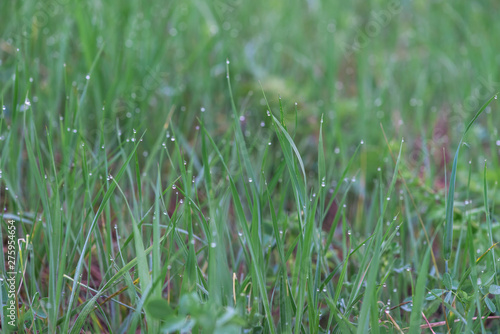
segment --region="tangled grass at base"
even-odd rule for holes
[[[497,98],[500,59],[493,34],[500,26],[495,14],[496,2],[459,1],[452,6],[442,2],[266,2],[220,1],[149,2],[29,0],[0,3],[0,193],[1,239],[5,254],[0,260],[1,333],[417,333],[494,333],[500,330],[500,285],[498,277],[500,229],[498,220],[499,136],[500,113]],[[13,228],[17,245],[13,260],[8,255]]]

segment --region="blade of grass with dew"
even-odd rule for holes
[[[481,332],[484,334],[485,332],[484,324],[481,320],[481,306],[479,298],[479,292],[477,270],[477,266],[476,259],[474,253],[474,237],[471,224],[467,224],[467,235],[466,239],[468,247],[469,259],[470,263],[469,263],[471,271],[469,279],[471,280],[473,291],[473,297],[467,316],[468,320],[463,319],[466,326],[466,332],[471,332],[472,327],[472,319],[471,317],[475,315],[475,308],[477,307],[478,316],[478,320],[481,324]],[[475,307],[473,306],[475,301]]]
[[[204,128],[204,123],[200,121],[202,129],[201,141],[202,145],[202,157],[204,181],[207,197],[210,217],[215,217],[216,208],[213,202],[214,195],[214,191],[212,187],[212,180],[210,171],[211,169],[211,165],[209,161],[205,135],[203,134]],[[221,294],[218,288],[217,276],[216,250],[212,247],[208,247],[208,272],[209,294],[210,299],[219,302],[221,297]],[[206,235],[209,246],[213,242],[211,230],[212,231],[216,232],[216,226],[215,221],[211,220],[210,223],[210,229]]]
[[[138,258],[136,257],[129,262],[115,273],[103,286],[90,300],[85,303],[82,309],[79,313],[77,318],[72,328],[68,333],[73,334],[77,334],[81,332],[81,329],[85,323],[88,316],[91,312],[95,310],[95,304],[100,297],[110,288],[122,277],[126,275],[130,270],[136,266],[138,262]],[[144,254],[147,255],[152,252],[154,246],[150,246],[150,247],[144,250]],[[160,242],[162,242],[170,234],[166,233],[161,237]],[[78,284],[74,278],[71,280],[76,284]],[[69,312],[71,317],[73,312]]]
[[[416,288],[413,295],[412,300],[413,304],[411,313],[410,318],[410,326],[409,333],[418,333],[420,329],[420,320],[422,317],[423,302],[424,302],[426,284],[427,280],[429,263],[430,261],[430,250],[432,243],[427,248],[420,266],[418,274]]]
[[[324,154],[323,135],[322,131],[323,129],[323,115],[321,115],[318,142],[318,185],[319,207],[319,216],[318,229],[316,230],[322,231],[323,220],[325,207],[326,185],[326,166]],[[321,276],[321,270],[324,266],[323,261],[323,256],[317,256],[316,270],[314,280],[315,292],[314,305],[318,305],[319,294],[318,291],[323,291],[318,288],[320,284]],[[319,237],[315,238],[317,251],[318,255],[323,255],[323,245],[321,239],[321,233],[320,231]],[[318,319],[318,323],[316,327],[319,327],[319,317]],[[297,112],[297,107],[295,106],[296,114]],[[297,123],[296,125],[295,132],[297,129]]]
[[[183,279],[181,290],[184,293],[192,292],[195,289],[198,282],[198,274],[197,276],[198,266],[193,242],[193,229],[191,208],[184,206],[183,209],[188,232],[188,250],[186,262],[184,269],[185,269],[183,276],[188,279]],[[188,178],[179,145],[178,146],[178,141],[174,141],[174,145],[177,158],[178,167],[181,175],[181,184],[178,188],[182,187],[187,197],[191,198],[190,191],[191,183]],[[171,127],[173,139],[176,135],[176,132],[173,126]],[[175,169],[175,164],[171,164],[174,171]]]
[[[53,238],[56,239],[57,245],[63,244],[57,255],[58,257],[62,254],[66,254],[66,251],[70,240],[71,232],[70,234],[71,224],[66,225],[66,233],[63,233],[63,228],[62,223],[58,227],[58,231],[55,232]],[[63,276],[66,269],[67,262],[61,261],[58,268],[57,277],[55,296],[54,304],[56,309],[59,309],[60,307],[62,296],[62,290],[64,286],[63,282],[64,278]],[[54,184],[58,185],[58,180],[57,169],[52,146],[52,137],[49,131],[47,130],[46,134],[51,163],[55,181],[54,180]],[[55,185],[55,202],[59,203],[60,196],[59,192],[59,188]],[[60,209],[55,211],[61,214]]]
[[[237,189],[228,167],[224,161],[223,157],[214,141],[205,129],[203,127],[203,132],[207,137],[216,153],[219,157],[222,164],[227,173],[230,184],[230,188],[233,198],[236,214],[244,235],[245,239],[250,241],[246,244],[252,259],[251,263],[256,276],[255,278],[264,309],[265,311],[266,321],[268,325],[270,333],[275,334],[276,332],[274,325],[269,303],[267,295],[267,291],[263,274],[259,267],[257,262],[259,258],[255,250],[255,246],[253,244],[250,231],[247,222]],[[243,247],[246,245],[242,242]]]
[[[376,301],[375,288],[379,265],[382,240],[382,232],[383,220],[389,201],[384,201],[375,232],[374,246],[373,255],[367,279],[367,286],[365,292],[358,323],[357,333],[360,334],[368,332],[370,319],[370,313],[372,313],[372,317],[371,321],[372,325],[371,331],[378,332],[378,319],[373,319],[373,308],[376,308]],[[390,198],[396,183],[401,156],[403,142],[402,140],[391,183],[389,189],[387,190],[386,197]]]
[[[469,168],[467,186],[466,197],[466,201],[470,201],[470,189],[471,183],[472,169],[472,165],[470,160],[469,163]],[[467,233],[467,229],[461,228],[458,243],[456,249],[456,253],[460,255],[462,247],[462,242],[465,234]],[[460,257],[455,257],[455,260],[453,270],[453,276],[457,278],[458,272],[458,268],[459,264],[463,265],[462,260]],[[470,224],[470,219],[471,215],[466,213],[465,222],[466,224]]]
[[[104,209],[108,200],[110,199],[112,194],[115,189],[117,184],[121,179],[126,170],[128,165],[134,156],[134,154],[138,147],[141,141],[139,140],[134,147],[132,151],[129,155],[120,169],[116,177],[113,179],[117,182],[111,183],[102,200],[90,226],[85,241],[84,245],[82,249],[80,258],[75,269],[74,279],[71,296],[70,297],[67,308],[71,310],[75,298],[75,294],[77,290],[77,283],[82,271],[84,255],[89,244],[91,238],[92,232],[96,225],[100,216]],[[63,332],[68,332],[70,316],[70,311],[66,315],[64,323],[62,329]]]
[[[358,300],[360,300],[362,295],[360,292],[364,279],[368,271],[368,269],[371,263],[370,254],[370,250],[373,249],[373,244],[375,241],[375,233],[372,233],[370,237],[366,241],[370,242],[366,246],[366,250],[362,258],[359,268],[363,268],[361,274],[358,274],[353,284],[353,288],[350,293],[345,314],[348,317],[352,310],[352,308]],[[377,191],[382,185],[378,184],[374,192],[375,196],[373,199],[373,202],[371,211],[374,211],[377,204],[377,198],[382,195],[381,191]],[[381,176],[379,172],[379,177],[381,180]]]
[[[486,217],[486,221],[488,230],[489,242],[490,247],[494,245],[493,238],[493,231],[490,213],[488,198],[487,170],[487,165],[485,161],[483,176],[483,187],[484,209]],[[497,268],[494,248],[491,248],[491,261],[494,273],[497,273]],[[496,304],[500,307],[500,295],[495,295]],[[499,284],[498,275],[494,275],[495,284],[498,286]]]
[[[30,165],[31,175],[34,175],[38,190],[40,194],[42,205],[46,219],[48,234],[48,242],[49,248],[48,255],[51,260],[51,263],[57,263],[55,259],[59,252],[58,247],[59,243],[56,244],[53,238],[57,238],[58,242],[60,230],[58,227],[58,220],[57,215],[53,215],[50,203],[55,201],[55,199],[50,200],[50,198],[47,192],[47,180],[42,180],[41,173],[44,169],[43,162],[41,158],[37,160],[31,143],[33,139],[26,135],[25,141],[29,164]],[[57,289],[56,285],[57,279],[57,265],[52,265],[49,270],[49,299],[55,306],[58,300],[56,293]],[[55,331],[55,325],[58,316],[56,307],[49,309],[48,313],[49,329]],[[31,122],[31,129],[30,133],[36,138],[36,130]],[[36,150],[40,158],[40,152],[37,140],[34,140]],[[27,129],[26,122],[26,112],[24,121],[25,123],[25,129]],[[60,212],[57,208],[55,212]],[[39,162],[40,167],[37,166]]]
[[[319,292],[319,279],[314,278],[310,279],[313,274],[312,270],[313,266],[312,260],[314,249],[313,244],[314,240],[315,222],[315,215],[319,201],[318,195],[316,196],[310,209],[309,218],[306,222],[306,229],[304,237],[304,252],[300,254],[301,260],[303,263],[303,268],[307,268],[308,271],[304,277],[302,277],[300,283],[304,282],[307,293],[306,295],[307,299],[308,319],[310,333],[311,332],[317,331],[319,327],[319,312],[316,299]],[[305,273],[303,269],[300,272]],[[310,284],[306,284],[308,280]],[[300,291],[300,285],[299,287],[299,293]]]
[[[451,258],[453,238],[453,220],[454,200],[456,177],[458,159],[460,148],[465,137],[471,127],[476,120],[483,112],[492,101],[496,95],[490,98],[479,110],[468,124],[460,140],[454,157],[450,179],[449,186],[446,208],[445,230],[444,237],[444,248],[445,270],[446,274],[448,271],[448,262]]]
[[[152,273],[151,282],[157,282],[161,277],[161,263],[160,240],[161,231],[160,228],[160,205],[161,183],[161,174],[160,167],[158,164],[157,169],[157,177],[155,191],[154,210],[153,227],[152,231],[153,235],[152,268]],[[162,288],[160,284],[156,284],[152,289],[151,293],[153,298],[156,297],[162,297]],[[159,323],[155,320],[152,325],[153,325],[151,330],[153,333],[159,329]],[[141,302],[143,299],[141,297]]]
[[[132,221],[133,234],[137,260],[138,270],[140,281],[141,290],[145,292],[146,287],[150,286],[151,278],[149,272],[149,268],[144,248],[144,244],[142,238],[142,234],[140,230],[132,209],[128,201],[126,196],[116,180],[114,180],[117,189],[122,195]],[[146,312],[146,319],[147,323],[151,326],[150,329],[154,331],[159,325],[159,323],[155,322],[151,316]]]
[[[296,299],[297,309],[295,320],[295,328],[300,328],[303,316],[303,312],[302,308],[306,299],[306,288],[312,284],[307,285],[308,280],[310,283],[309,274],[310,262],[311,258],[310,255],[313,235],[314,221],[313,211],[309,212],[305,199],[307,182],[304,165],[299,152],[291,137],[286,130],[274,116],[272,116],[274,121],[275,131],[280,142],[287,165],[289,170],[289,174],[294,182],[292,184],[296,195],[298,214],[301,220],[303,215],[305,226],[301,224],[300,231],[299,245],[300,251],[296,254],[300,254],[299,265],[299,271],[298,290]],[[291,147],[299,163],[302,173],[303,183],[300,183],[297,177],[295,169],[294,159],[289,153],[289,147]],[[315,203],[318,202],[316,197]],[[307,297],[310,297],[308,293]]]
[[[251,163],[243,134],[239,122],[240,117],[239,117],[234,98],[231,84],[229,68],[229,60],[227,60],[226,65],[227,81],[232,110],[234,119],[233,122],[234,132],[236,145],[241,155],[245,169],[249,177],[252,181],[250,186],[253,196],[253,205],[257,205],[257,209],[258,235],[260,239],[260,245],[263,241],[262,230],[262,224],[261,217],[262,215],[258,193],[259,184],[254,171]],[[259,249],[259,253],[263,252]]]

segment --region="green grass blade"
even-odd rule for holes
[[[483,112],[491,102],[495,99],[496,94],[490,98],[479,110],[468,124],[460,140],[454,157],[450,179],[449,186],[446,208],[445,228],[444,239],[444,258],[446,261],[446,266],[445,271],[448,272],[448,262],[451,258],[453,238],[453,218],[454,200],[455,190],[456,176],[459,152],[464,138],[469,130],[472,126],[475,121]]]

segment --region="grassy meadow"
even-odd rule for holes
[[[1,333],[500,333],[499,245],[500,108],[496,95],[500,88],[499,3],[495,1],[431,1],[413,0],[327,1],[199,0],[171,1],[28,0],[0,2],[0,232],[4,256],[0,257]]]

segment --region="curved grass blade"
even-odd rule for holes
[[[83,264],[85,256],[86,251],[90,243],[91,236],[100,216],[104,209],[107,203],[114,191],[118,182],[120,181],[126,170],[128,165],[134,156],[136,150],[141,142],[140,139],[136,144],[126,160],[120,169],[118,173],[115,178],[116,182],[111,183],[108,189],[105,194],[103,199],[95,215],[91,225],[88,232],[85,242],[82,249],[80,258],[76,267],[74,277],[71,296],[68,304],[67,309],[71,310],[74,301],[77,288],[78,281],[83,269]],[[68,332],[70,316],[71,312],[68,312],[65,319],[63,326],[63,332]]]
[[[495,97],[497,95],[494,95],[483,105],[468,124],[461,138],[457,149],[455,155],[453,163],[449,186],[448,195],[448,199],[446,205],[446,218],[445,222],[444,245],[445,272],[448,272],[448,262],[451,256],[452,249],[453,235],[453,217],[454,199],[456,176],[456,172],[457,168],[459,151],[463,141],[466,135],[473,124]]]

